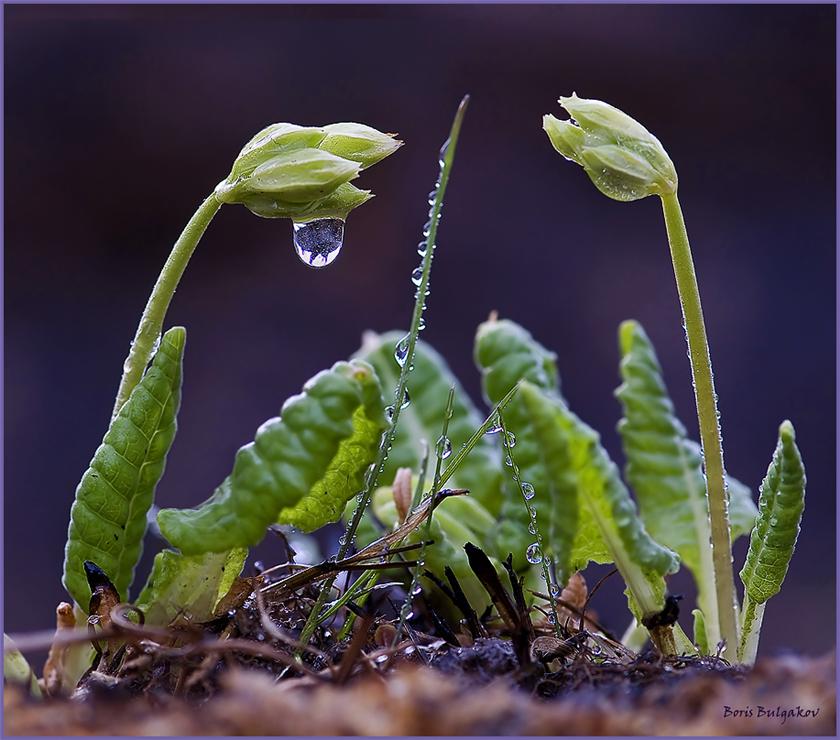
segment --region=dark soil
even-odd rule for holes
[[[470,558],[493,599],[496,611],[479,616],[462,600],[462,621],[444,620],[424,597],[418,599],[404,635],[396,640],[401,589],[378,591],[363,607],[351,606],[356,617],[353,637],[341,639],[336,627],[320,627],[307,647],[297,642],[317,591],[314,580],[295,574],[293,588],[262,578],[239,579],[209,622],[197,624],[178,618],[166,628],[145,626],[136,609],[122,604],[107,582],[91,602],[91,630],[64,632],[54,645],[84,644],[94,635],[98,656],[77,686],[64,687],[46,678],[42,683],[49,697],[39,702],[17,686],[6,686],[4,728],[8,735],[102,734],[107,735],[486,735],[511,734],[592,735],[834,734],[836,713],[834,653],[818,660],[789,657],[760,660],[755,669],[734,668],[718,657],[663,657],[653,649],[636,656],[600,631],[588,608],[586,583],[577,575],[558,600],[560,637],[540,613],[528,607],[512,569],[509,590],[475,547]],[[307,571],[314,577],[324,572],[321,566]]]

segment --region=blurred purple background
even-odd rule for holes
[[[809,487],[803,534],[782,594],[768,607],[762,647],[820,653],[833,645],[835,616],[835,8],[831,6],[564,6],[311,7],[275,6],[5,6],[5,378],[5,630],[50,628],[55,605],[64,595],[59,581],[68,513],[76,484],[105,429],[130,338],[157,272],[194,207],[225,176],[241,144],[270,121],[316,124],[355,119],[401,135],[407,146],[358,180],[379,197],[350,216],[344,250],[334,266],[318,272],[301,265],[292,249],[290,222],[257,219],[241,207],[224,207],[197,251],[166,322],[189,327],[179,434],[156,498],[162,506],[197,504],[229,473],[235,451],[310,375],[356,350],[363,330],[407,327],[414,289],[409,280],[440,146],[461,95],[472,95],[441,228],[424,338],[443,352],[476,400],[481,400],[471,355],[474,329],[492,309],[524,324],[558,353],[566,396],[619,460],[616,327],[624,318],[639,318],[655,342],[681,418],[696,430],[689,370],[661,214],[656,199],[622,205],[600,196],[581,171],[555,155],[541,129],[542,113],[559,113],[559,94],[604,98],[639,118],[664,142],[680,173],[680,193],[695,254],[711,342],[729,471],[755,488],[766,471],[781,419],[793,419],[808,467]],[[628,621],[617,578],[593,606],[616,631]],[[157,542],[150,542],[138,578],[143,580]],[[671,588],[689,594],[689,580],[681,573]],[[735,554],[739,568],[747,542],[741,540]],[[264,557],[281,557],[273,543]]]

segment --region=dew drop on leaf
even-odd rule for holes
[[[561,590],[558,584],[554,583],[552,583],[550,587],[550,594],[555,598],[560,596],[561,592]]]
[[[526,553],[526,558],[528,562],[534,564],[538,564],[542,562],[542,555],[541,550],[539,544],[535,542],[528,546]]]
[[[451,455],[452,451],[452,447],[451,442],[449,438],[442,435],[438,440],[436,445],[436,449],[441,459],[446,459]]]
[[[488,436],[498,434],[502,429],[498,422],[493,422],[492,426],[490,426],[484,434]]]
[[[426,240],[423,240],[418,243],[417,248],[417,252],[419,256],[423,257],[426,255],[428,244]]]
[[[301,260],[310,267],[319,268],[331,264],[337,257],[343,244],[344,234],[344,221],[336,218],[324,218],[302,223],[293,223],[293,236],[295,249]]]
[[[532,521],[528,526],[528,530],[530,534],[535,535],[537,534],[536,530],[536,526],[535,522]]]
[[[521,488],[522,494],[525,500],[529,501],[534,498],[535,494],[534,486],[530,483],[526,482],[521,482]]]
[[[410,405],[411,401],[408,389],[405,389],[404,395],[403,397],[403,401],[400,407],[401,409],[405,409]]]
[[[515,435],[511,432],[507,432],[507,443],[508,447],[512,448],[514,447],[516,443],[516,439]]]
[[[411,280],[414,285],[419,286],[422,280],[423,274],[423,270],[422,266],[418,266],[418,267],[414,269],[411,275]]]
[[[386,416],[389,421],[393,419],[394,413],[395,410],[393,405],[390,405],[385,408],[385,412]]]

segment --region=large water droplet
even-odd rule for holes
[[[302,223],[293,223],[295,249],[302,262],[312,267],[319,268],[328,265],[336,259],[342,247],[344,236],[344,221],[336,218],[325,218]]]
[[[407,408],[410,405],[411,401],[408,389],[405,389],[404,395],[403,397],[403,401],[400,408],[403,409]]]
[[[411,280],[414,285],[419,286],[422,280],[423,274],[423,270],[422,266],[418,266],[418,267],[414,269],[411,275]]]
[[[385,412],[386,416],[389,421],[393,418],[394,412],[395,410],[393,405],[390,405],[385,408]]]
[[[487,430],[484,435],[493,435],[497,434],[502,431],[502,427],[498,422],[494,422]]]
[[[550,586],[550,594],[555,598],[559,597],[561,593],[561,589],[558,584],[552,583]]]
[[[507,443],[508,447],[512,448],[514,447],[516,443],[516,439],[515,435],[511,432],[507,432]]]
[[[528,526],[528,530],[530,534],[535,535],[537,534],[536,526],[535,522],[532,521]]]
[[[446,459],[451,455],[452,451],[452,447],[451,442],[449,438],[442,435],[438,440],[436,444],[436,449],[441,458],[442,459]]]
[[[428,242],[425,240],[423,240],[418,243],[417,248],[417,252],[419,256],[424,257],[426,254],[428,247]]]
[[[396,361],[399,366],[403,367],[407,358],[409,347],[409,342],[410,340],[409,335],[407,335],[400,339],[395,348],[394,355]]]
[[[539,544],[535,542],[528,546],[526,553],[526,558],[528,562],[534,564],[538,564],[542,562],[542,555],[541,550]]]
[[[530,483],[526,482],[521,482],[521,489],[523,497],[528,501],[534,498],[535,494],[534,486]]]

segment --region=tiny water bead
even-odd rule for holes
[[[452,452],[452,446],[451,442],[449,438],[442,435],[438,440],[436,444],[436,449],[442,460],[449,457]]]
[[[336,218],[325,218],[302,223],[293,222],[293,236],[295,249],[302,262],[314,268],[319,268],[331,264],[337,257],[343,244],[344,234],[344,221]]]
[[[521,482],[521,488],[522,494],[526,501],[529,501],[534,498],[535,494],[534,486],[530,483],[526,482]]]
[[[408,353],[410,340],[409,335],[406,335],[398,342],[395,348],[394,355],[396,361],[399,366],[403,367],[406,361]]]
[[[537,564],[541,563],[543,559],[541,549],[538,543],[535,542],[528,546],[526,553],[526,558],[530,564]]]

